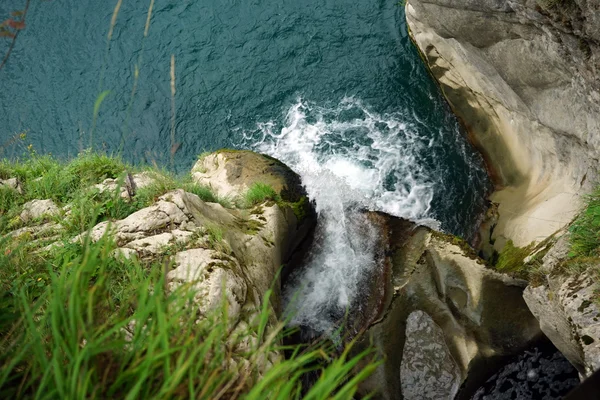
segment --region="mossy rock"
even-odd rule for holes
[[[301,181],[300,176],[279,160],[269,156],[245,150],[222,149],[210,154],[203,154],[192,170],[193,177],[196,182],[210,187],[219,196],[236,200],[244,207],[244,197],[249,190],[257,185],[265,185],[271,188],[275,194],[271,200],[275,201],[281,206],[290,206],[299,220],[303,220],[306,216],[314,212]]]

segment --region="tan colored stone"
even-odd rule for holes
[[[182,285],[190,285],[195,292],[195,300],[201,314],[206,315],[209,311],[218,309],[224,299],[228,302],[227,314],[232,320],[237,320],[242,307],[246,301],[247,285],[241,273],[241,268],[235,259],[224,254],[205,249],[192,249],[177,253],[174,260],[176,267],[167,274],[170,289],[173,290]]]
[[[600,99],[598,71],[592,71],[594,62],[584,58],[578,44],[594,44],[582,31],[570,33],[563,27],[556,29],[554,21],[537,12],[536,3],[519,0],[509,2],[457,0],[449,8],[447,0],[411,0],[406,7],[406,18],[413,38],[454,111],[466,125],[470,138],[482,153],[499,188],[491,198],[499,204],[499,219],[493,233],[493,239],[510,239],[519,247],[541,241],[569,223],[582,207],[582,197],[591,187],[598,170],[600,143]],[[573,34],[580,37],[573,46],[571,38]]]
[[[30,220],[39,219],[45,217],[51,217],[55,216],[60,215],[60,210],[52,200],[46,199],[48,200],[33,200],[28,202],[23,205],[23,210],[20,215],[21,220],[26,223],[32,221]]]

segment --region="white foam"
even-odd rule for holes
[[[256,150],[270,155],[284,162],[300,175],[310,198],[315,200],[319,219],[315,240],[309,263],[287,288],[284,299],[293,315],[292,325],[304,324],[318,331],[326,331],[335,325],[335,320],[349,308],[364,284],[364,278],[373,267],[375,231],[357,210],[362,209],[378,210],[431,225],[438,226],[437,222],[428,216],[433,195],[433,180],[428,177],[425,166],[419,162],[418,152],[432,145],[429,139],[420,136],[417,129],[403,121],[401,115],[379,115],[370,111],[357,100],[347,97],[335,108],[322,108],[301,100],[288,109],[285,119],[285,126],[278,131],[274,122],[259,124],[259,131],[247,136],[246,143]]]

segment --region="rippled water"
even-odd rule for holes
[[[352,228],[355,218],[348,210],[362,208],[380,210],[427,223],[469,238],[484,206],[484,194],[490,186],[479,156],[471,148],[407,36],[403,8],[394,0],[361,1],[349,0],[264,1],[212,0],[155,0],[147,38],[144,33],[150,1],[122,1],[110,43],[106,39],[116,1],[76,0],[31,1],[26,30],[22,30],[8,64],[0,72],[0,156],[18,157],[30,143],[36,151],[68,157],[89,146],[123,154],[126,159],[140,163],[170,164],[171,149],[177,149],[173,159],[178,172],[188,171],[199,153],[225,147],[249,148],[275,155],[300,173],[320,213],[319,229],[324,242],[296,286],[306,288],[304,303],[312,307],[297,312],[299,321],[309,315],[337,313],[352,302],[372,262],[372,249],[367,235]],[[23,7],[25,0],[4,0],[0,5],[0,17]],[[172,112],[170,64],[175,57],[175,108]],[[104,91],[110,91],[99,107],[98,119],[93,123],[93,106]],[[315,324],[328,322],[329,316],[310,320]],[[27,131],[26,140],[12,140],[22,131]],[[175,120],[175,135],[172,141],[171,120]],[[0,51],[6,49],[9,41],[1,41]]]

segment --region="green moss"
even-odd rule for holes
[[[301,224],[307,216],[310,210],[310,201],[306,196],[302,196],[297,202],[291,203],[285,203],[290,206],[296,217],[299,225]]]
[[[499,254],[496,262],[495,263],[495,268],[501,272],[517,274],[524,274],[526,269],[525,258],[531,254],[532,246],[525,247],[523,248],[515,246],[510,239]]]

